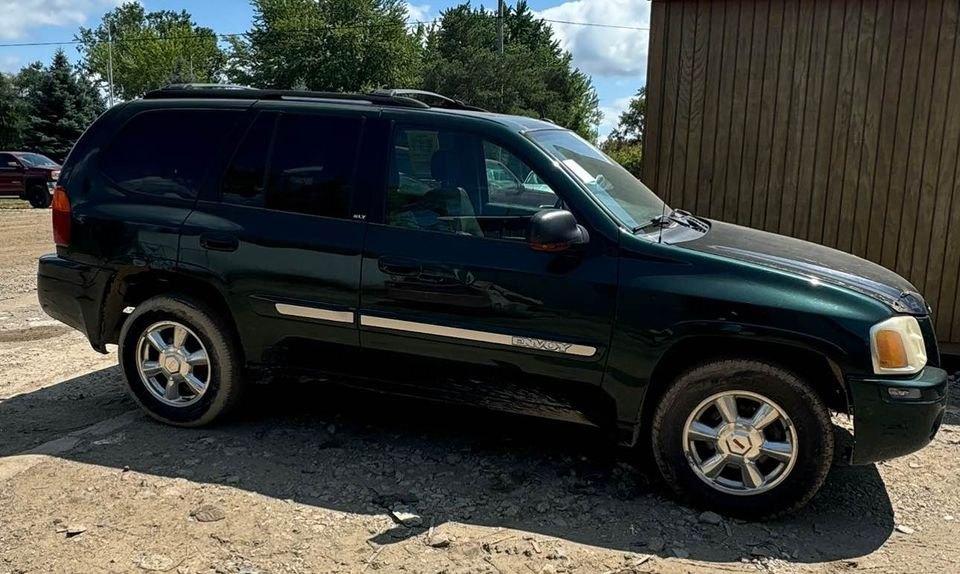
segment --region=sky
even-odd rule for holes
[[[649,31],[643,30],[570,24],[551,22],[554,30],[563,47],[573,55],[573,64],[592,77],[604,116],[599,130],[602,136],[610,131],[631,97],[645,82]],[[70,42],[80,26],[94,27],[106,11],[127,0],[0,0],[0,72],[14,72],[34,61],[48,62],[60,42]],[[568,22],[647,28],[650,20],[650,0],[529,0],[530,7],[543,18]],[[244,32],[249,28],[253,10],[247,0],[139,0],[147,10],[188,10],[198,24],[224,34]],[[408,0],[408,12],[411,20],[428,21],[437,18],[442,10],[462,2],[455,0]],[[73,61],[77,56],[76,46],[66,43],[61,46]],[[47,46],[2,46],[9,43],[55,43]],[[491,10],[496,8],[496,0],[473,1]]]

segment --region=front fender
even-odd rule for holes
[[[637,423],[644,399],[658,367],[671,350],[692,341],[703,341],[703,345],[686,346],[682,360],[692,366],[705,359],[741,355],[763,358],[763,350],[771,348],[817,354],[844,375],[866,375],[872,372],[869,345],[869,327],[892,314],[890,310],[869,297],[835,286],[812,282],[808,279],[739,262],[726,261],[654,245],[657,257],[634,253],[622,258],[617,317],[604,384],[605,390],[616,399],[620,424]],[[721,352],[709,345],[710,341],[720,342]]]

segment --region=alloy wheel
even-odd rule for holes
[[[688,463],[697,476],[712,488],[725,493],[737,495],[755,495],[770,490],[786,479],[797,460],[798,443],[796,429],[786,412],[772,400],[759,394],[745,391],[725,391],[711,396],[699,404],[688,418],[683,430],[683,447]]]
[[[184,407],[194,404],[202,398],[209,388],[211,376],[210,360],[205,346],[196,334],[186,326],[174,321],[163,321],[152,325],[145,329],[138,341],[136,358],[138,371],[142,382],[153,397],[165,404],[176,407]]]

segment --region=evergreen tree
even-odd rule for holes
[[[28,123],[28,111],[26,103],[20,94],[14,77],[6,74],[0,74],[0,149],[15,150],[23,147],[23,137]]]
[[[495,13],[465,3],[444,11],[437,26],[428,31],[423,76],[423,88],[494,111],[548,119],[577,132],[588,139],[596,140],[596,125],[601,117],[598,99],[590,79],[572,65],[572,56],[560,48],[551,27],[541,19],[535,17],[525,1],[521,0],[515,7],[506,11],[504,22],[504,54],[500,56],[498,38],[498,21]]]
[[[32,151],[37,151],[62,162],[78,138],[104,109],[104,103],[97,90],[88,80],[74,70],[62,50],[58,50],[49,67],[41,70],[36,64],[21,72],[22,93],[29,111],[29,116],[24,137],[24,147]]]
[[[399,0],[252,0],[254,11],[253,27],[242,37],[231,40],[228,77],[234,82],[256,87],[284,89],[295,88],[335,91],[363,91],[381,87],[410,87],[417,81],[422,42],[420,34],[407,29],[406,4]]]

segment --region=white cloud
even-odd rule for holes
[[[32,29],[45,26],[64,27],[72,28],[86,23],[89,17],[99,18],[102,13],[124,2],[123,0],[0,0],[0,40],[14,40],[22,38]]]
[[[406,8],[409,22],[423,22],[429,20],[428,16],[432,7],[428,4],[413,4],[406,2]]]
[[[643,30],[588,26],[550,22],[563,48],[572,54],[575,65],[583,71],[592,75],[609,76],[636,76],[645,77],[649,38],[649,31]],[[574,0],[541,11],[537,14],[546,19],[648,28],[650,21],[650,0]]]

